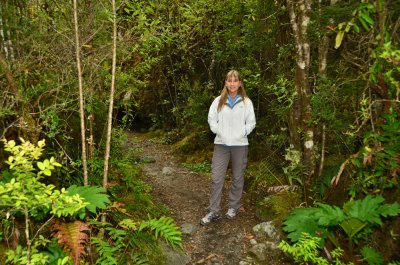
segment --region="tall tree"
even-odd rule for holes
[[[73,3],[74,26],[75,36],[75,43],[76,57],[77,69],[79,88],[80,118],[81,135],[82,157],[83,168],[84,178],[84,185],[88,185],[88,173],[87,166],[86,143],[86,134],[84,106],[84,99],[83,82],[81,64],[81,48],[79,35],[78,16],[77,0],[74,0]]]
[[[314,140],[314,131],[311,122],[311,110],[312,110],[310,102],[311,92],[309,82],[310,58],[310,42],[307,34],[311,13],[311,0],[287,0],[288,9],[296,47],[296,63],[295,78],[294,82],[297,98],[292,111],[290,120],[292,124],[291,128],[292,142],[295,148],[299,148],[302,153],[303,164],[306,168],[305,177],[303,181],[305,192],[310,188],[312,175],[314,174],[315,159],[313,154]],[[303,135],[298,135],[300,131]]]
[[[116,5],[115,0],[112,0],[112,11],[113,33],[112,66],[112,74],[111,87],[109,101],[109,106],[107,124],[107,134],[106,147],[104,161],[103,187],[107,189],[108,179],[109,160],[110,154],[110,150],[112,131],[113,110],[114,102],[115,86],[116,64],[117,42],[117,32],[116,9]]]

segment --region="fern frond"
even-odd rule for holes
[[[63,247],[67,251],[72,254],[70,255],[74,262],[74,264],[79,264],[82,256],[85,254],[85,246],[88,240],[88,234],[85,232],[89,230],[88,224],[78,220],[71,223],[67,223],[59,221],[56,221],[53,226],[55,236],[58,240],[59,245]]]
[[[105,241],[97,237],[92,237],[91,239],[91,243],[96,247],[96,251],[99,255],[99,257],[96,261],[96,265],[97,264],[118,265],[118,261],[115,257],[116,249],[109,244]]]
[[[182,248],[182,234],[179,228],[173,223],[173,219],[169,217],[164,217],[164,216],[159,219],[151,219],[142,222],[139,228],[139,232],[145,229],[148,229],[153,232],[156,238],[163,237],[166,241],[169,244],[173,247],[180,246],[178,247]]]
[[[149,260],[145,254],[141,253],[134,253],[136,254],[132,255],[131,260],[134,263],[132,264],[139,265],[147,265],[149,264]]]
[[[125,230],[117,229],[113,227],[107,227],[106,229],[111,238],[115,241],[122,241],[122,240],[127,234],[127,232]]]
[[[124,220],[120,221],[118,225],[125,229],[132,231],[136,231],[138,229],[137,225],[139,224],[131,219],[122,219]]]

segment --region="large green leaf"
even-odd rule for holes
[[[318,219],[315,214],[320,210],[317,208],[297,208],[290,214],[283,224],[285,225],[283,229],[284,231],[288,232],[288,239],[289,237],[293,243],[297,242],[301,237],[304,232],[312,236],[317,236],[317,234],[325,230],[318,224]]]
[[[72,195],[79,194],[85,201],[89,203],[86,207],[88,211],[92,213],[96,213],[98,207],[100,209],[104,209],[106,208],[106,204],[110,203],[110,201],[108,197],[108,195],[104,194],[106,190],[104,188],[96,186],[80,186],[72,185],[66,190],[68,190],[68,194]]]
[[[361,251],[361,253],[364,259],[368,264],[369,265],[379,265],[384,263],[383,259],[380,253],[374,249],[373,249],[369,247],[363,247]]]
[[[373,224],[382,224],[381,215],[386,216],[390,215],[395,216],[400,213],[400,208],[398,204],[387,204],[381,205],[386,200],[380,196],[375,196],[369,195],[364,198],[365,199],[354,201],[349,208],[348,216],[352,217],[357,218],[364,222],[367,222]]]
[[[356,218],[349,218],[342,222],[340,225],[343,229],[349,238],[352,238],[365,227],[366,227],[368,223],[366,222],[364,222]]]
[[[321,206],[315,214],[318,220],[318,224],[326,227],[331,226],[335,226],[337,225],[345,219],[345,215],[341,209],[335,206],[332,206],[325,204],[318,203],[317,205]]]

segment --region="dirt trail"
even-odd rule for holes
[[[222,219],[205,227],[199,224],[200,219],[207,213],[208,200],[209,196],[210,180],[205,177],[190,171],[182,166],[178,160],[171,152],[171,146],[162,144],[160,141],[153,139],[148,139],[139,134],[130,134],[130,139],[131,144],[142,149],[141,158],[152,162],[144,164],[143,170],[146,177],[146,181],[153,187],[153,198],[159,200],[171,210],[171,214],[178,226],[190,226],[195,231],[190,234],[184,234],[183,241],[186,253],[190,258],[189,264],[219,264],[230,265],[239,264],[240,261],[246,254],[252,232],[252,227],[257,224],[253,208],[245,193],[242,200],[242,207],[240,213],[234,220]],[[227,209],[227,192],[229,185],[229,179],[225,184],[223,201],[222,205],[223,215]]]

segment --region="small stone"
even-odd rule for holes
[[[192,224],[188,224],[186,223],[181,225],[181,230],[183,234],[192,235],[196,233],[198,229],[197,226],[196,226]]]
[[[254,239],[251,239],[250,242],[251,245],[256,245],[257,243],[258,242]]]
[[[253,230],[254,232],[258,238],[263,237],[268,237],[274,241],[276,243],[280,241],[280,238],[278,230],[277,230],[272,221],[268,221],[270,222],[264,222],[257,225],[253,227]]]
[[[170,175],[174,173],[174,169],[170,167],[163,167],[162,172],[163,175]]]
[[[257,259],[261,261],[265,261],[266,259],[266,253],[267,247],[264,243],[260,243],[255,245],[249,249],[249,252],[254,255]]]

